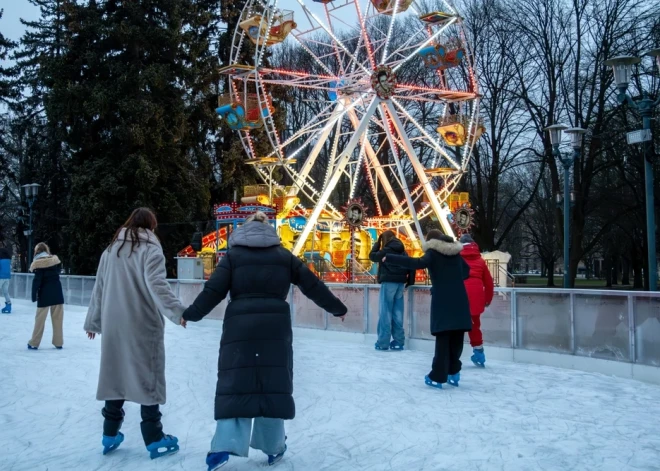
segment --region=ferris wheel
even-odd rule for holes
[[[479,117],[479,96],[473,58],[463,30],[462,19],[451,3],[445,1],[441,11],[426,11],[415,0],[312,0],[247,0],[233,36],[229,63],[220,70],[228,76],[229,88],[219,101],[218,112],[230,127],[238,132],[249,163],[253,163],[266,184],[277,189],[278,205],[306,211],[306,222],[293,251],[297,255],[320,218],[343,219],[342,212],[331,204],[330,197],[341,179],[350,181],[350,199],[355,193],[358,181],[367,181],[374,198],[376,213],[369,221],[376,226],[402,228],[414,242],[421,231],[419,220],[430,216],[436,218],[447,233],[452,233],[446,203],[468,166],[475,143],[484,130]],[[314,113],[296,129],[278,129],[271,92],[276,87],[303,89],[315,104]],[[283,65],[264,60],[285,40],[305,52],[305,63]],[[273,165],[281,167],[293,183],[285,188],[273,180]],[[325,168],[323,181],[311,177],[314,168],[321,165]],[[283,8],[296,2],[298,14]],[[412,175],[416,184],[409,185],[406,178]],[[255,130],[260,130],[259,142],[255,143]],[[383,147],[389,156],[386,162],[382,157]],[[379,195],[387,195],[384,204],[379,201]],[[301,199],[305,199],[308,209],[301,207]]]

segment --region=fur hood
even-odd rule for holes
[[[460,254],[463,249],[463,245],[459,242],[455,241],[450,243],[435,239],[430,239],[432,240],[426,241],[426,250],[434,250],[446,256],[454,256]]]
[[[50,268],[60,264],[61,262],[57,255],[51,255],[35,259],[32,263],[29,270],[30,272],[34,272],[35,270],[40,269]]]

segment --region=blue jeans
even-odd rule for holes
[[[389,348],[391,338],[403,347],[405,340],[405,336],[403,324],[404,320],[404,293],[405,285],[401,283],[383,282],[380,287],[378,332],[378,346],[384,348]]]
[[[226,452],[239,457],[248,457],[249,447],[262,451],[268,455],[276,455],[283,452],[285,448],[285,436],[284,421],[280,419],[258,417],[253,419],[247,418],[222,419],[216,421],[216,431],[211,444],[211,453]],[[254,428],[252,423],[254,419]]]
[[[0,285],[2,290],[2,294],[3,294],[5,298],[5,302],[8,304],[12,302],[9,296],[9,287],[10,279],[3,279],[1,280],[0,281]]]

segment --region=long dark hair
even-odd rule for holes
[[[140,246],[139,231],[141,229],[153,231],[157,228],[157,220],[154,212],[147,208],[142,207],[134,210],[128,219],[116,232],[108,248],[109,252],[111,248],[118,239],[120,234],[124,229],[131,234],[131,249],[129,254],[129,258],[131,256],[136,247]],[[126,243],[127,238],[125,237],[117,252],[117,257]]]

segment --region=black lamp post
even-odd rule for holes
[[[563,243],[564,273],[563,288],[570,288],[570,265],[569,240],[570,236],[569,225],[570,208],[575,202],[575,193],[570,190],[570,169],[574,162],[580,155],[582,144],[582,138],[586,130],[582,128],[575,127],[570,129],[563,125],[559,124],[555,124],[545,129],[549,132],[554,156],[561,162],[564,170],[564,193],[562,198],[560,194],[555,195],[558,206],[563,201],[563,212],[564,226]],[[562,131],[570,135],[573,152],[567,155],[562,155],[559,149],[562,138]]]
[[[31,265],[34,247],[33,246],[33,205],[37,198],[40,186],[39,184],[34,183],[28,184],[22,186],[29,208],[29,229],[23,233],[28,237],[28,248],[27,252],[28,258],[28,269]]]
[[[648,252],[648,269],[649,291],[657,291],[657,266],[655,233],[656,231],[654,207],[653,168],[650,149],[652,142],[651,120],[653,116],[654,109],[660,104],[660,96],[654,102],[645,91],[642,95],[642,99],[636,102],[627,94],[628,85],[632,74],[632,66],[641,62],[641,58],[632,56],[621,56],[606,60],[605,64],[612,67],[618,92],[617,98],[620,104],[626,104],[640,115],[643,121],[643,130],[628,134],[628,144],[642,144],[644,152],[646,207],[647,238]],[[654,57],[660,71],[660,48],[649,51],[645,55]]]

